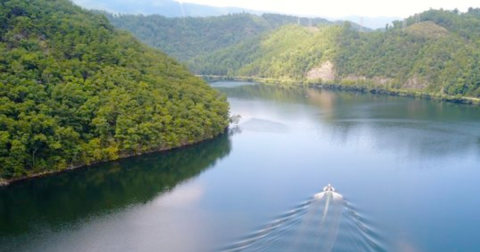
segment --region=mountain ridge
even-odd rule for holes
[[[402,21],[394,21],[392,26],[387,26],[386,31],[364,32],[353,30],[349,24],[329,26],[318,26],[318,32],[313,32],[304,27],[292,25],[279,28],[254,40],[246,41],[214,53],[194,58],[187,65],[199,75],[240,76],[291,82],[309,82],[337,84],[345,86],[354,85],[378,89],[426,93],[449,96],[480,97],[480,67],[479,63],[480,33],[475,27],[480,24],[480,10],[471,8],[465,13],[458,13],[454,11],[432,10],[415,15]],[[327,74],[329,78],[322,78],[317,73],[328,71],[335,72]]]
[[[194,57],[211,53],[246,40],[251,39],[268,31],[273,30],[284,25],[294,23],[306,26],[312,26],[320,24],[331,24],[328,20],[320,18],[305,18],[286,15],[265,13],[260,16],[247,13],[233,14],[211,17],[168,18],[160,15],[151,15],[147,16],[139,15],[117,15],[105,12],[99,12],[107,16],[111,23],[120,29],[124,29],[132,33],[143,42],[161,50],[176,58],[181,61],[185,62]]]

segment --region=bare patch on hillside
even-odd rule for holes
[[[335,72],[334,65],[331,61],[326,61],[319,67],[314,68],[309,71],[308,71],[306,76],[308,80],[315,80],[330,81],[334,81],[335,79]]]
[[[415,76],[410,78],[402,85],[403,88],[413,90],[422,90],[426,88],[427,86],[427,82],[423,81],[422,79]]]

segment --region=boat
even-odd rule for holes
[[[323,191],[326,192],[334,192],[335,191],[334,187],[331,186],[331,184],[329,184],[323,188]]]

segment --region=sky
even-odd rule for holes
[[[339,18],[349,16],[380,17],[406,17],[432,8],[437,9],[441,8],[451,10],[456,8],[462,12],[467,11],[468,7],[480,7],[480,0],[417,0],[415,1],[409,0],[350,0],[257,0],[175,0],[181,2],[195,3],[223,7],[229,6],[255,10],[267,11],[306,16],[316,16],[334,18]]]

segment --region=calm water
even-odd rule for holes
[[[242,115],[241,123],[227,134],[211,141],[179,150],[133,158],[17,184],[0,190],[0,251],[142,251],[206,252],[212,251],[480,251],[480,108],[424,100],[310,89],[284,89],[240,83],[212,83],[229,96],[232,113]],[[336,193],[320,193],[329,182],[337,189]]]

